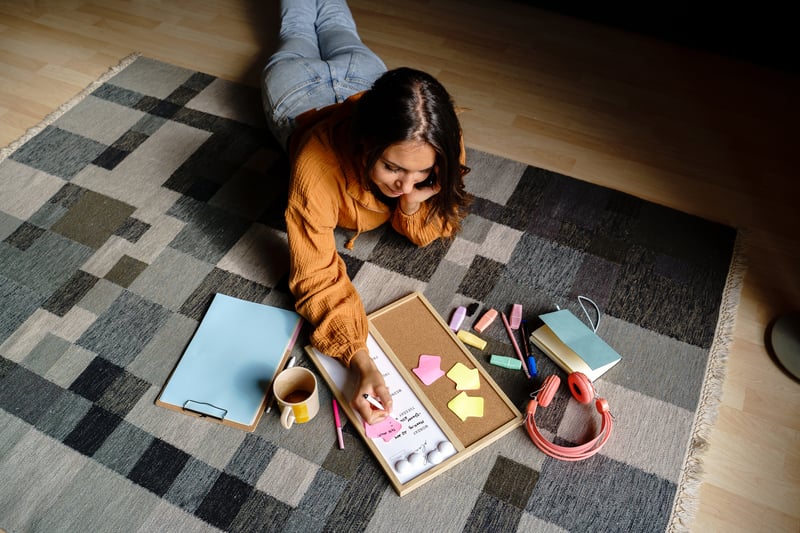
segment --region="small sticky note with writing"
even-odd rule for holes
[[[389,442],[402,427],[402,424],[390,416],[389,416],[380,422],[371,425],[365,422],[364,423],[364,427],[367,437],[372,438],[382,438],[385,442]]]

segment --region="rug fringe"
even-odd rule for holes
[[[142,54],[137,52],[129,55],[121,60],[117,65],[110,68],[102,75],[86,87],[70,100],[48,115],[38,124],[30,128],[19,138],[0,150],[0,164],[24,144],[84,99],[101,85],[128,66],[134,61],[139,58]]]
[[[702,457],[710,446],[708,441],[716,421],[721,400],[726,367],[730,346],[733,341],[733,334],[736,314],[740,299],[744,276],[747,268],[745,256],[745,243],[747,237],[744,231],[738,231],[720,307],[720,313],[709,355],[704,382],[684,464],[673,504],[673,508],[667,530],[671,532],[689,531],[699,506],[699,492],[703,476],[703,464]]]

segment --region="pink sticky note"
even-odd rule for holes
[[[402,427],[401,423],[390,416],[379,422],[372,425],[364,422],[364,427],[367,437],[372,438],[382,438],[385,442],[389,442]]]
[[[439,356],[427,355],[420,355],[418,367],[411,369],[420,379],[425,385],[429,385],[444,375],[444,371],[442,371],[440,367],[441,359]]]

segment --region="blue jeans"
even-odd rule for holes
[[[353,94],[370,88],[375,80],[386,71],[386,66],[380,58],[360,41],[355,23],[345,0],[281,0],[281,24],[278,47],[264,68],[262,79],[262,101],[270,130],[284,148],[295,126],[295,118],[303,112],[343,101]]]

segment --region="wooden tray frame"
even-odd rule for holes
[[[367,437],[362,424],[350,406],[349,401],[319,361],[313,349],[307,345],[306,351],[323,377],[351,423],[378,461],[399,496],[403,496],[461,462],[521,425],[525,418],[483,367],[457,337],[421,292],[414,292],[368,315],[370,332],[408,386],[414,393],[456,449],[456,453],[439,464],[404,483],[400,482],[391,466],[371,439]],[[470,368],[477,368],[481,379],[480,395],[484,398],[489,414],[480,419],[471,417],[463,422],[447,407],[447,402],[459,393],[450,381],[451,394],[446,398],[441,394],[431,393],[430,387],[424,387],[411,369],[417,366],[419,353],[413,356],[416,360],[412,361],[407,348],[405,356],[399,357],[386,337],[391,338],[396,349],[403,352],[406,341],[397,341],[403,333],[398,328],[412,331],[417,342],[430,342],[434,337],[438,346],[431,346],[430,354],[439,355],[436,351],[442,351],[442,368],[446,373],[457,360]],[[433,384],[447,387],[448,378],[442,377]],[[473,430],[465,431],[464,428],[476,423],[479,428],[477,436]]]

